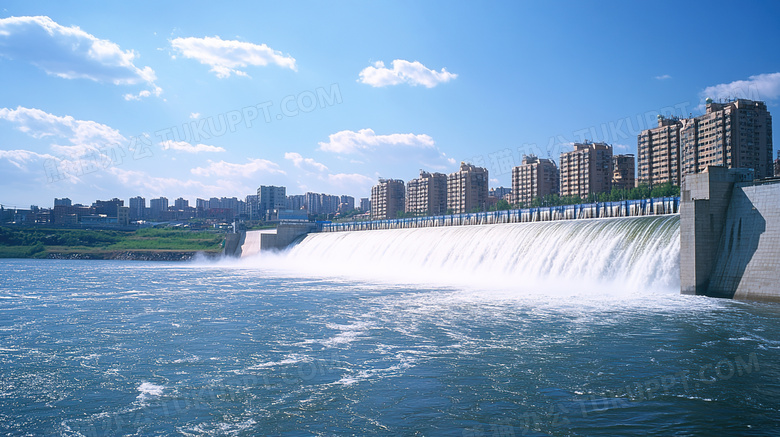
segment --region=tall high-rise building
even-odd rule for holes
[[[196,209],[201,211],[208,210],[209,208],[209,201],[204,199],[198,198],[196,200]]]
[[[360,201],[360,208],[364,213],[372,211],[371,210],[371,206],[370,199],[368,198],[361,198]]]
[[[573,151],[562,153],[560,159],[560,196],[576,196],[584,198],[592,193],[609,192],[611,188],[612,174],[613,176],[612,146],[605,143],[575,143]]]
[[[321,194],[310,192],[308,192],[303,195],[304,197],[303,203],[305,208],[309,214],[316,215],[320,213],[322,201]]]
[[[227,210],[231,210],[234,215],[238,215],[243,208],[242,202],[235,197],[228,198],[223,196],[220,200],[220,205],[221,209]]]
[[[405,192],[404,181],[396,179],[379,179],[379,183],[372,187],[371,196],[371,214],[373,219],[389,219],[396,218],[399,212],[403,212],[405,207]]]
[[[303,205],[309,214],[315,215],[324,214],[333,214],[338,211],[341,200],[340,196],[308,192],[303,195]]]
[[[341,199],[340,196],[324,194],[321,194],[321,207],[320,214],[333,214],[338,211]]]
[[[145,198],[140,196],[129,198],[129,219],[133,220],[134,219],[136,220],[144,218],[145,214],[146,204]]]
[[[299,210],[304,208],[304,195],[288,195],[286,201],[286,209],[291,210]]]
[[[168,208],[168,199],[165,197],[159,197],[161,198],[151,199],[150,202],[150,212],[152,218],[160,218],[164,212],[167,212]]]
[[[637,148],[638,152],[638,165],[637,180],[639,184],[649,185],[651,187],[668,181],[679,187],[681,181],[680,160],[681,153],[680,142],[680,131],[683,124],[681,120],[675,117],[668,118],[658,115],[658,127],[642,131],[638,136]]]
[[[618,155],[613,155],[613,165],[612,188],[615,189],[630,189],[635,187],[635,158],[633,154],[620,154]]]
[[[773,148],[771,116],[764,102],[741,99],[718,103],[707,98],[705,114],[693,118],[683,119],[659,117],[659,126],[642,132],[638,137],[638,183],[652,185],[669,181],[679,186],[683,175],[704,172],[708,166],[724,166],[728,168],[753,168],[756,179],[773,176],[772,152]]]
[[[684,121],[681,130],[681,167],[683,175],[704,172],[708,166],[720,165],[729,168],[752,168],[757,179],[773,176],[772,154],[773,150],[771,117],[764,102],[740,99],[722,103],[714,103],[711,99],[707,99],[706,114]]]
[[[243,214],[247,216],[245,217],[250,220],[256,220],[259,218],[258,211],[259,206],[257,195],[253,194],[254,195],[247,195],[245,198],[245,205]]]
[[[105,201],[97,200],[91,205],[97,215],[105,215],[109,217],[117,217],[118,206],[124,206],[124,201],[117,198],[113,198],[113,199]]]
[[[420,178],[411,180],[407,183],[406,190],[406,204],[405,208],[406,212],[422,215],[440,215],[446,213],[447,205],[447,176],[442,173],[431,173],[420,170]]]
[[[341,195],[338,210],[343,213],[354,210],[355,208],[355,201],[354,197],[346,195]]]
[[[553,160],[543,158],[539,158],[534,155],[524,155],[521,165],[517,166],[512,169],[512,203],[529,203],[538,198],[542,198],[547,195],[559,193],[560,177],[559,169]]]
[[[178,211],[182,211],[188,208],[189,206],[188,200],[185,199],[181,197],[180,197],[175,200],[174,205],[176,210]]]
[[[286,187],[280,186],[260,186],[257,190],[259,213],[266,219],[268,219],[274,210],[278,210],[285,209],[286,203]]]
[[[71,199],[67,198],[55,198],[54,201],[54,206],[72,206],[72,204]]]
[[[459,171],[452,173],[447,176],[447,209],[455,213],[459,213],[470,212],[474,210],[485,210],[487,206],[487,201],[489,189],[488,184],[488,169],[461,162]]]

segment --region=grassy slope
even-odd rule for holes
[[[23,228],[0,227],[0,258],[44,258],[50,253],[96,253],[103,254],[120,251],[196,251],[217,252],[221,250],[223,235],[211,232],[168,229],[143,229],[135,231],[79,230]]]

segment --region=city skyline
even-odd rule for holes
[[[286,186],[289,193],[319,192],[365,198],[380,177],[413,180],[422,170],[447,174],[457,171],[461,160],[489,170],[491,187],[511,186],[511,168],[520,165],[523,153],[559,161],[560,153],[572,149],[571,143],[587,140],[612,144],[616,154],[637,154],[636,137],[642,130],[655,127],[657,115],[686,117],[703,113],[704,98],[741,97],[764,101],[772,113],[780,96],[780,64],[770,56],[763,56],[762,44],[743,44],[741,39],[726,40],[716,47],[705,44],[727,3],[681,5],[674,15],[614,1],[597,10],[584,3],[494,4],[490,7],[443,3],[308,4],[306,14],[293,6],[228,4],[208,14],[182,15],[181,11],[200,6],[178,3],[159,6],[152,15],[136,5],[42,5],[8,2],[0,13],[0,75],[8,85],[0,102],[0,203],[11,206],[49,205],[54,198],[69,197],[77,204],[116,197],[176,198],[245,197],[262,185]],[[732,31],[750,34],[757,41],[775,41],[780,34],[771,21],[780,6],[765,2],[764,11],[729,8]],[[656,25],[662,18],[672,34],[659,33]],[[697,44],[696,56],[690,56],[689,44]],[[713,59],[707,69],[701,67],[702,59]],[[639,15],[649,24],[637,25]]]

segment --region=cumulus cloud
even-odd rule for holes
[[[222,147],[200,144],[193,145],[185,141],[179,141],[167,140],[159,143],[164,150],[174,150],[189,153],[214,152],[225,152],[226,150]]]
[[[329,142],[319,142],[320,150],[341,154],[351,154],[356,152],[384,147],[401,146],[409,146],[417,148],[435,148],[434,139],[425,134],[416,135],[411,133],[405,134],[400,134],[378,135],[371,129],[362,129],[356,132],[348,130],[342,131],[329,135]]]
[[[71,116],[59,116],[34,108],[27,108],[19,106],[15,109],[0,108],[0,120],[6,120],[16,125],[17,129],[37,139],[49,137],[67,140],[71,145],[52,144],[52,150],[58,153],[66,153],[72,155],[78,155],[110,146],[120,144],[124,144],[127,140],[119,131],[108,126],[91,120],[78,120]]]
[[[201,114],[197,112],[192,112],[189,116],[190,119],[199,119]]]
[[[304,167],[308,167],[314,169],[318,171],[327,171],[328,167],[321,163],[317,162],[312,158],[305,158],[298,153],[292,152],[288,152],[284,154],[284,159],[291,160],[296,167],[304,169]]]
[[[757,100],[773,100],[780,97],[780,72],[777,73],[763,74],[751,76],[746,80],[742,80],[711,86],[704,89],[701,94],[703,98],[722,99],[743,98]]]
[[[29,63],[43,70],[48,74],[67,79],[84,79],[118,85],[132,85],[144,83],[151,87],[151,91],[142,92],[136,95],[130,94],[125,95],[125,99],[132,100],[159,94],[163,91],[154,84],[156,76],[152,68],[147,66],[139,69],[135,64],[137,54],[131,50],[122,50],[116,43],[95,37],[76,26],[62,26],[46,16],[23,16],[0,19],[0,56]]]
[[[215,176],[222,177],[237,177],[246,178],[254,176],[256,173],[275,174],[287,174],[280,169],[278,164],[264,159],[251,159],[246,163],[240,164],[223,161],[215,162],[209,160],[209,165],[206,167],[198,167],[191,170],[193,174],[205,177]]]
[[[269,64],[274,64],[297,71],[296,60],[292,57],[272,49],[265,44],[258,45],[252,43],[233,40],[222,40],[219,36],[202,38],[190,37],[173,39],[171,43],[172,47],[180,52],[184,57],[196,60],[211,67],[211,71],[220,78],[226,78],[234,74],[240,76],[249,76],[246,72],[239,69],[251,66],[265,66]]]
[[[351,189],[354,191],[365,191],[374,185],[374,179],[364,175],[354,173],[350,174],[342,173],[336,174],[328,174],[328,181],[335,186],[344,189]]]
[[[421,63],[416,61],[410,62],[405,60],[397,59],[392,62],[392,69],[388,69],[382,61],[375,62],[375,64],[364,69],[359,74],[360,78],[359,81],[374,87],[381,87],[406,83],[413,86],[422,85],[428,88],[434,87],[440,83],[445,83],[458,77],[457,74],[448,72],[443,68],[439,71],[429,69]]]

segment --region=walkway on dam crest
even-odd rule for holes
[[[352,222],[332,223],[321,223],[321,232],[330,232],[390,229],[490,224],[535,222],[544,221],[601,218],[641,216],[679,213],[680,197],[664,197],[647,199],[610,202],[600,202],[588,204],[531,208],[515,210],[457,214],[450,215]]]

